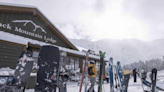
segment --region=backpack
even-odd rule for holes
[[[89,76],[92,76],[94,74],[93,71],[93,67],[88,67],[88,72]]]

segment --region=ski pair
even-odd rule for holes
[[[115,85],[117,86],[115,86],[117,90],[119,87],[120,92],[127,92],[128,86],[130,75],[130,70],[125,70],[124,73],[124,78],[123,80],[123,75],[120,62],[118,60],[117,65],[116,67],[114,64],[115,74],[115,80],[116,84]],[[111,83],[110,81],[110,83],[111,87],[110,85],[110,92],[114,92],[114,88],[113,77],[113,70],[112,72],[113,68],[112,70],[113,64],[113,60],[114,59],[110,58],[109,63],[110,78]]]
[[[87,88],[88,74],[88,63],[89,57],[89,53],[94,52],[90,50],[89,50],[87,51],[86,52],[86,57],[84,66],[83,73],[80,85],[80,89],[79,92],[81,92],[84,79],[84,75],[85,77],[85,92],[87,92]]]
[[[103,71],[104,67],[103,69],[104,64],[105,52],[104,53],[101,51],[99,51],[100,57],[100,66],[99,79],[98,88],[98,92],[102,92],[102,88],[103,78]]]
[[[123,75],[121,74],[123,74],[122,71],[121,65],[119,61],[117,63],[117,71],[119,79],[120,85],[120,92],[127,92],[126,87],[124,83]]]
[[[113,59],[112,56],[109,60],[109,72],[110,78],[109,76],[110,80],[110,92],[114,92],[114,88],[113,75]]]

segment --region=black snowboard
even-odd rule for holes
[[[152,92],[155,92],[156,88],[156,82],[157,70],[155,67],[153,70],[152,68],[152,73],[151,77],[152,83]]]
[[[126,87],[125,89],[127,90],[127,92],[128,92],[128,86],[130,77],[130,70],[125,70],[124,73],[124,83]]]
[[[59,71],[58,72],[59,66],[60,56],[59,49],[57,47],[51,46],[42,46],[42,47],[39,54],[38,60],[38,64],[39,68],[37,74],[37,80],[35,88],[35,92],[56,92],[56,88],[57,84]]]
[[[6,85],[1,86],[0,91],[1,92],[23,92],[27,83],[29,77],[32,70],[33,65],[34,61],[34,58],[33,60],[31,52],[27,51],[23,51],[20,56],[18,60],[18,64],[17,64],[13,79],[12,78],[10,75],[7,80],[9,81],[6,83]],[[1,91],[3,90],[4,87],[5,89],[5,91]]]

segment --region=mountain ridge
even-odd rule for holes
[[[164,54],[164,51],[162,51],[164,46],[164,39],[159,39],[152,41],[143,41],[136,39],[125,39],[119,40],[107,39],[95,41],[91,41],[84,39],[73,39],[69,38],[69,39],[75,46],[79,46],[84,48],[94,50],[98,55],[99,50],[103,50],[101,51],[106,52],[106,57],[108,58],[113,57],[115,64],[118,60],[119,61],[123,64],[127,64],[135,62],[138,62],[140,60],[145,60],[143,61],[149,60],[155,58],[162,58]]]

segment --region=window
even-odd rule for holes
[[[34,73],[37,68],[37,65],[39,53],[38,51],[33,51],[33,55],[34,61],[33,68],[32,68],[34,71]]]
[[[75,59],[75,69],[76,71],[79,67],[79,59]]]
[[[99,74],[100,68],[100,62],[96,62],[96,66]]]
[[[70,64],[71,68],[69,69],[74,70],[74,58],[70,58]]]
[[[84,71],[85,61],[85,60],[83,60],[83,69]]]
[[[66,62],[66,69],[69,70],[70,70],[70,68],[69,57],[67,57]]]

